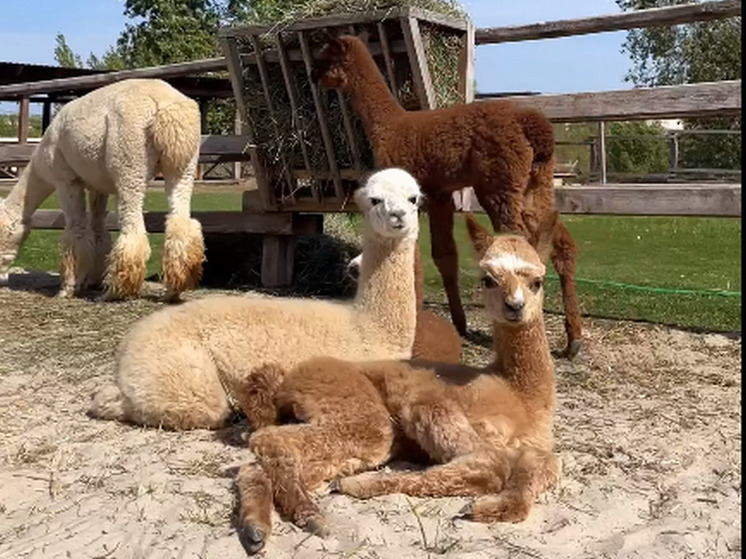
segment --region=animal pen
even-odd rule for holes
[[[119,72],[91,72],[79,76],[0,85],[0,100],[20,101],[19,145],[0,146],[0,166],[27,164],[34,147],[25,143],[28,136],[28,106],[31,99],[47,104],[64,92],[68,99],[102,85],[129,78],[164,78],[189,95],[189,88],[176,82],[186,77],[227,69],[238,112],[236,136],[203,136],[200,161],[239,161],[251,158],[258,189],[246,190],[244,182],[237,183],[244,191],[241,211],[194,213],[208,233],[246,232],[265,235],[261,279],[265,286],[287,285],[292,279],[295,236],[321,233],[323,212],[356,211],[349,195],[372,165],[372,153],[360,125],[339,92],[321,90],[311,78],[314,55],[330,35],[348,33],[363,36],[396,97],[407,110],[428,109],[456,102],[475,102],[473,88],[473,58],[475,46],[705,21],[742,15],[740,0],[722,0],[602,16],[487,29],[474,29],[469,21],[412,8],[397,8],[381,12],[334,15],[275,26],[244,26],[221,29],[219,35],[225,57]],[[741,80],[587,93],[502,97],[541,109],[553,122],[599,122],[600,155],[603,161],[603,122],[619,120],[736,116],[741,115]],[[556,187],[556,206],[564,214],[741,216],[741,184],[681,183],[677,184],[598,184]],[[63,228],[62,212],[40,209],[34,214],[33,228]],[[480,211],[468,188],[455,196],[456,209]],[[145,220],[149,231],[163,231],[163,213],[149,212]],[[436,63],[445,47],[453,64],[446,67]],[[116,216],[109,216],[108,227],[116,229]]]

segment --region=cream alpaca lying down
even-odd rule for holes
[[[313,300],[232,296],[211,297],[164,309],[140,320],[124,338],[116,359],[116,386],[105,387],[94,396],[90,414],[96,417],[117,419],[172,428],[218,428],[232,415],[231,394],[247,373],[263,363],[273,361],[289,367],[311,357],[327,355],[351,360],[410,358],[416,322],[414,272],[414,254],[418,232],[419,187],[410,174],[398,169],[387,169],[376,173],[355,194],[356,201],[366,218],[363,244],[366,257],[362,266],[357,294],[352,304]]]

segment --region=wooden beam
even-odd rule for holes
[[[469,21],[466,30],[462,39],[462,44],[459,56],[459,92],[465,103],[470,103],[474,101],[475,90],[474,63],[475,54],[474,49],[475,45],[474,38],[475,28]]]
[[[476,30],[475,43],[479,45],[552,38],[657,26],[664,26],[713,20],[737,16],[741,16],[741,0],[721,0],[642,10],[586,18],[559,20],[527,25],[486,28]]]
[[[299,144],[304,165],[306,171],[310,173],[312,168],[305,139],[304,128],[302,124],[302,118],[299,108],[301,104],[298,98],[298,93],[291,70],[290,62],[287,56],[285,47],[280,33],[275,35],[275,43],[279,56],[279,60],[285,88],[288,96],[292,117],[292,122],[297,134],[300,139]],[[311,184],[311,188],[315,199],[320,200],[321,197],[315,185]]]
[[[200,162],[244,161],[250,159],[252,150],[255,146],[246,135],[203,135],[201,139],[200,152]],[[0,146],[0,165],[9,165],[28,164],[38,144],[8,144]]]
[[[51,123],[51,109],[52,101],[49,99],[45,99],[42,104],[42,134],[44,134]]]
[[[387,33],[383,22],[377,22],[377,28],[379,37],[379,41],[384,60],[384,64],[390,90],[393,94],[397,101],[401,102],[397,85],[393,62],[392,52],[390,48]]]
[[[281,137],[281,135],[272,96],[270,92],[271,87],[269,74],[266,63],[262,54],[262,46],[257,35],[251,35],[250,40],[253,47],[257,62],[257,67],[259,72],[261,85],[270,119],[276,139]],[[281,173],[284,177],[287,188],[287,197],[292,199],[295,184],[294,180],[290,173],[290,167],[285,153],[285,149],[281,147],[279,151],[280,162],[282,166]],[[285,199],[284,194],[280,198]]]
[[[45,80],[0,86],[0,98],[6,98],[16,96],[26,96],[36,94],[99,87],[127,79],[136,78],[163,78],[184,76],[213,71],[226,71],[226,58],[220,57],[145,68],[127,70],[67,78]]]
[[[23,96],[19,102],[18,125],[18,144],[26,144],[28,140],[30,123],[29,121],[30,113],[30,105],[28,96]]]
[[[213,212],[192,212],[191,216],[200,221],[204,233],[239,233],[285,235],[318,235],[323,228],[323,216],[319,214],[294,214],[286,212],[258,213],[250,213],[238,211],[217,211]],[[32,229],[63,229],[65,222],[64,214],[59,210],[38,210],[32,215]],[[146,230],[151,233],[160,233],[165,231],[166,212],[144,212]],[[116,212],[109,212],[106,217],[105,225],[108,230],[113,231],[119,230],[118,218]]]
[[[335,193],[338,198],[344,198],[344,193],[331,135],[328,126],[324,108],[322,103],[318,86],[312,78],[313,68],[313,63],[311,50],[309,46],[306,34],[302,31],[298,31],[297,35],[299,40],[303,56],[306,73],[308,78],[316,113],[317,118],[330,170],[332,174],[334,182]]]
[[[261,274],[261,282],[263,287],[273,288],[276,287],[283,287],[291,285],[293,277],[296,241],[294,237],[286,236],[266,235],[263,239]]]
[[[689,183],[678,185],[643,184],[615,184],[580,186],[564,186],[555,188],[555,203],[560,212],[566,214],[637,215],[656,216],[704,216],[741,217],[741,185],[727,184],[714,185],[710,183]],[[458,211],[484,212],[471,189],[463,189],[456,201]]]
[[[596,92],[507,97],[501,98],[523,105],[538,108],[551,120],[558,122],[579,122],[650,119],[728,116],[739,116],[741,112],[741,80],[734,80],[681,85]]]
[[[405,6],[368,12],[360,12],[341,14],[336,14],[313,18],[304,18],[282,28],[283,31],[293,32],[300,31],[312,31],[320,28],[337,27],[346,27],[350,25],[365,24],[404,17],[414,17],[444,27],[463,31],[466,27],[465,21],[462,19],[422,9]],[[277,26],[274,25],[246,25],[226,27],[218,30],[218,35],[226,37],[237,37],[270,32]]]
[[[26,165],[30,160],[36,148],[36,144],[0,144],[0,165],[7,166]]]
[[[436,108],[437,102],[428,66],[418,22],[414,17],[401,17],[401,26],[407,48],[408,55],[412,72],[413,84],[420,103],[420,108],[424,110]]]

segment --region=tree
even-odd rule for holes
[[[633,66],[625,78],[638,86],[654,86],[741,79],[741,17],[720,20],[664,27],[652,27],[629,31],[623,49],[630,55]],[[682,143],[680,159],[682,167],[697,167],[741,169],[741,144],[740,135],[722,136],[704,135],[700,136],[687,136]],[[723,119],[689,119],[684,121],[684,128],[692,130],[721,129],[740,130],[741,118]],[[690,3],[691,0],[615,0],[623,10],[635,10]]]
[[[629,122],[614,122],[609,125],[608,130],[609,134],[606,139],[607,165],[609,172],[642,174],[663,173],[668,170],[668,144],[665,140],[665,129],[658,121],[631,121]]]
[[[80,56],[73,51],[71,47],[67,44],[65,36],[61,33],[58,33],[55,38],[56,44],[54,51],[55,60],[59,66],[70,68],[79,68],[83,67],[82,60]]]

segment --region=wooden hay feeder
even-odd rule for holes
[[[285,26],[240,26],[220,29],[220,38],[227,60],[243,130],[252,146],[251,154],[263,210],[340,211],[352,209],[350,197],[360,178],[373,168],[373,155],[362,126],[342,93],[323,89],[310,78],[315,57],[330,35],[353,34],[363,37],[399,103],[408,110],[428,109],[473,100],[473,27],[468,21],[406,6],[383,11],[340,15],[300,20]]]

